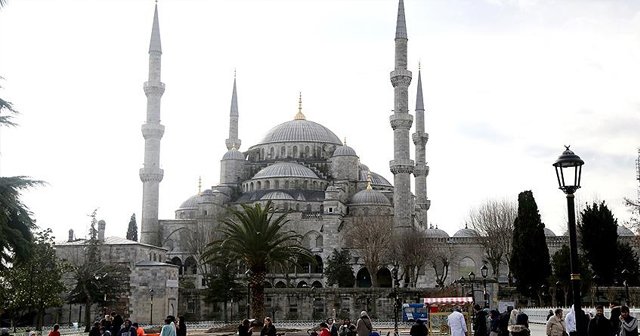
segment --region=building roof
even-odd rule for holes
[[[391,204],[387,197],[379,191],[371,189],[366,189],[361,191],[360,191],[353,196],[350,204],[355,205],[386,205],[390,206]]]
[[[292,196],[287,193],[280,191],[273,191],[275,192],[270,192],[261,197],[260,200],[295,200]]]
[[[555,237],[556,235],[552,230],[546,227],[545,226],[544,231],[545,237]]]
[[[327,143],[339,145],[343,145],[338,137],[329,129],[315,122],[304,119],[297,119],[288,121],[276,126],[267,132],[267,133],[258,144],[259,145],[272,143],[289,142],[306,142]]]
[[[232,149],[226,152],[223,156],[222,160],[245,160],[244,154],[241,152],[234,148],[232,148]]]
[[[284,177],[294,177],[313,178],[317,179],[318,177],[311,169],[296,163],[290,162],[279,162],[264,168],[254,175],[253,179],[265,178]]]
[[[635,234],[628,228],[623,225],[619,225],[618,224],[617,229],[618,236],[635,236]]]
[[[455,237],[477,237],[478,235],[477,231],[473,229],[470,229],[466,227],[464,228],[459,230],[452,236]]]
[[[339,156],[357,156],[357,155],[354,149],[346,145],[342,146],[339,146],[334,152],[332,156],[334,157]]]
[[[124,238],[120,237],[113,236],[105,237],[105,241],[100,243],[103,245],[136,245],[151,246],[160,249],[164,249],[164,248],[142,243]],[[87,239],[77,239],[73,241],[68,241],[56,242],[56,246],[84,246],[88,244],[89,240]]]
[[[429,227],[429,228],[425,230],[425,233],[428,238],[449,238],[449,236],[447,232],[436,227]]]
[[[370,173],[371,177],[371,184],[373,185],[386,186],[392,186],[392,184],[381,175],[377,173],[362,169],[361,168],[359,175],[359,180],[362,181],[368,181],[368,176]]]
[[[197,194],[190,197],[182,203],[178,209],[179,210],[197,210],[199,201],[201,196],[200,193]]]

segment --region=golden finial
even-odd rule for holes
[[[201,192],[202,181],[201,176],[199,176],[198,185],[198,194],[202,193]]]
[[[301,91],[299,94],[298,111],[294,118],[294,120],[306,120],[306,118],[304,114],[302,112],[302,104]]]
[[[372,190],[371,184],[372,180],[372,177],[370,172],[368,172],[367,175],[367,185],[366,189],[368,190]]]

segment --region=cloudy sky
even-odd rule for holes
[[[566,198],[557,188],[552,164],[568,143],[584,160],[583,187],[578,193],[579,203],[605,199],[622,223],[629,217],[622,197],[637,197],[635,161],[640,140],[640,1],[462,0],[405,0],[410,64],[415,77],[410,89],[410,106],[414,107],[418,67],[421,62],[428,134],[427,159],[432,170],[428,178],[429,221],[452,234],[463,226],[469,211],[489,199],[516,199],[519,192],[532,189],[545,224],[558,234],[566,231]],[[302,92],[304,112],[309,120],[321,123],[354,148],[363,163],[393,182],[388,163],[393,157],[392,131],[388,123],[394,95],[388,76],[393,67],[396,0],[313,0],[228,1],[164,0],[158,2],[163,52],[162,79],[167,88],[162,100],[162,122],[167,129],[162,140],[161,163],[165,173],[161,187],[160,218],[173,218],[173,210],[197,191],[200,175],[205,188],[219,183],[219,160],[224,155],[234,68],[237,72],[242,150],[258,142],[270,127],[292,119],[297,111],[298,92]],[[40,227],[50,227],[63,240],[71,227],[79,237],[86,234],[91,211],[98,207],[98,217],[107,221],[107,235],[124,236],[131,213],[140,217],[142,186],[137,173],[143,162],[143,140],[140,130],[145,118],[146,99],[142,89],[148,70],[148,49],[154,2],[150,0],[10,1],[0,12],[0,95],[16,105],[20,127],[0,130],[0,175],[26,175],[49,183],[23,194]]]

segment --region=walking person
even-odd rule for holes
[[[60,328],[59,324],[54,324],[53,329],[53,330],[49,332],[48,336],[60,336],[59,328]]]
[[[569,334],[569,336],[577,336],[576,317],[574,306],[572,305],[569,312],[566,314],[565,321],[566,330]]]
[[[565,336],[565,327],[563,317],[563,311],[560,307],[554,311],[554,316],[550,317],[546,324],[546,336]]]
[[[500,315],[498,311],[494,309],[490,311],[489,316],[490,314],[490,319],[489,336],[498,336],[499,332]]]
[[[261,331],[260,336],[276,336],[276,329],[272,322],[272,321],[270,317],[265,317],[264,320],[264,325]]]
[[[612,336],[612,329],[610,321],[604,316],[604,308],[601,304],[596,307],[596,313],[594,317],[589,322],[587,330],[588,330],[588,336]]]
[[[475,317],[473,325],[474,335],[477,336],[488,336],[487,323],[487,313],[481,308],[479,304],[475,304],[474,307],[475,313]]]
[[[613,336],[617,336],[619,334],[620,330],[620,326],[621,322],[620,318],[621,314],[621,308],[618,304],[614,303],[610,303],[610,310],[611,308],[610,317],[610,321],[612,329],[612,334]]]
[[[531,334],[529,327],[528,320],[528,315],[522,312],[520,312],[516,317],[515,323],[509,326],[508,329],[511,336],[530,336]]]
[[[369,336],[369,335],[373,330],[372,323],[366,311],[362,311],[360,314],[360,318],[358,320],[356,324],[356,332],[357,336]]]
[[[467,332],[467,327],[466,322],[464,316],[461,312],[459,306],[455,306],[453,312],[449,315],[447,319],[449,328],[450,328],[451,336],[465,336]]]
[[[638,322],[636,318],[630,315],[629,307],[625,305],[620,308],[621,315],[620,316],[621,325],[620,328],[620,336],[638,336]]]
[[[333,318],[328,318],[326,321],[327,325],[328,323],[328,328],[330,331],[330,336],[338,336],[338,327],[336,323],[335,324]]]
[[[187,330],[186,321],[184,316],[179,316],[178,320],[177,331],[177,336],[186,336],[187,334]]]
[[[322,322],[319,324],[320,330],[319,336],[331,336],[331,332],[330,332],[328,324],[326,322]]]
[[[355,333],[351,331],[356,329],[356,327],[351,323],[350,319],[346,318],[348,319],[344,319],[342,324],[339,328],[339,336],[355,336]]]
[[[251,336],[252,332],[252,328],[251,327],[250,322],[248,319],[244,319],[240,325],[238,327],[238,336]]]
[[[410,332],[410,336],[428,336],[428,329],[427,327],[422,320],[418,318],[417,320],[416,318],[415,324],[411,327]]]
[[[166,318],[165,317],[164,324],[162,327],[160,334],[160,336],[176,336],[176,332],[171,320],[172,319]]]

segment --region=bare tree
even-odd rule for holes
[[[434,269],[436,285],[441,288],[445,288],[445,282],[448,276],[450,266],[455,254],[455,250],[453,249],[453,245],[448,239],[438,238],[430,238],[424,245],[424,252],[427,257],[427,265]]]
[[[379,215],[377,216],[363,216],[353,217],[346,230],[345,239],[348,247],[358,249],[363,258],[365,266],[370,273],[373,287],[378,287],[376,272],[380,266],[384,265],[389,260],[390,248],[392,243],[393,229],[393,217],[385,215]]]
[[[413,230],[393,235],[393,240],[391,254],[391,259],[402,266],[401,278],[404,279],[404,287],[415,287],[417,284],[417,278],[420,271],[427,263],[429,259],[427,252],[428,249],[425,241],[426,237],[424,231]]]
[[[498,278],[501,263],[504,259],[507,265],[510,263],[514,225],[514,221],[517,215],[517,203],[506,200],[499,201],[493,200],[488,200],[478,208],[471,210],[467,220],[466,225],[471,226],[476,232],[481,243],[484,247],[486,258],[492,268],[493,277]]]

